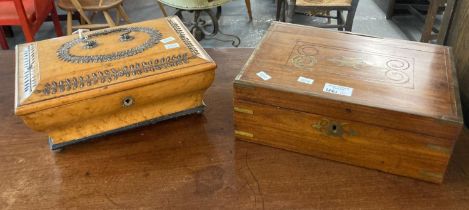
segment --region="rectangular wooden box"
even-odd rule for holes
[[[263,144],[324,158],[392,173],[438,183],[442,182],[452,151],[463,125],[457,81],[449,47],[398,40],[374,38],[356,34],[350,34],[303,26],[274,22],[234,83],[234,110],[235,132],[237,139]]]
[[[205,91],[211,84],[214,78],[216,65],[177,17],[160,19],[86,33],[81,38],[77,35],[63,37],[20,45],[16,49],[16,92],[15,113],[22,118],[25,123],[34,130],[47,133],[50,137],[50,143],[53,150],[68,144],[150,123],[193,113],[202,113],[204,106],[202,99]]]

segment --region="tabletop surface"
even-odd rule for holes
[[[351,209],[464,209],[469,207],[469,132],[465,129],[455,148],[444,183],[438,185],[335,162],[259,145],[235,140],[233,133],[232,106],[232,82],[250,55],[253,49],[206,49],[218,65],[215,82],[207,92],[205,101],[208,107],[204,115],[193,115],[112,135],[81,144],[70,146],[59,152],[50,152],[46,134],[34,132],[25,126],[19,118],[14,115],[14,52],[0,50],[0,209],[39,209],[59,207],[89,209],[129,208],[192,209],[222,208],[237,209]]]

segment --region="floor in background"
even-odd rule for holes
[[[251,0],[253,15],[253,20],[249,21],[245,5],[243,0],[236,0],[224,5],[220,22],[220,27],[223,32],[227,34],[235,34],[241,38],[241,43],[240,47],[255,47],[260,40],[267,29],[271,22],[275,20],[275,13],[276,9],[275,0]],[[356,14],[353,28],[353,32],[388,38],[403,39],[407,39],[406,35],[390,20],[386,19],[384,14],[372,0],[360,0]],[[163,16],[155,0],[127,0],[124,5],[126,10],[130,17],[132,22],[137,22],[162,17]],[[47,22],[41,28],[35,39],[40,40],[55,37],[54,29],[51,22]],[[7,38],[10,46],[25,42],[20,27],[13,27],[15,38]],[[204,40],[200,43],[205,47],[232,47],[230,42],[222,42],[215,40]],[[309,17],[303,16],[295,16],[294,23],[309,25],[316,21]],[[169,14],[173,14],[175,11],[168,7],[165,7]],[[61,23],[65,32],[65,21]],[[59,14],[64,12],[59,10]]]

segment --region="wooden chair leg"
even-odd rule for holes
[[[116,26],[119,26],[121,22],[121,20],[124,18],[121,18],[121,15],[119,10],[116,6],[116,15],[115,22]]]
[[[280,19],[280,14],[282,5],[284,0],[277,0],[277,6],[276,17],[276,21],[279,21]]]
[[[425,21],[424,27],[420,41],[425,43],[429,42],[431,36],[432,30],[436,17],[437,12],[439,7],[441,4],[440,0],[434,0],[430,1],[430,6],[426,16]]]
[[[280,6],[284,8],[280,8],[283,9],[283,14],[281,11],[281,20],[279,21],[286,22],[287,22],[287,16],[288,4],[288,0],[282,0],[282,5]]]
[[[293,21],[293,17],[295,13],[296,1],[297,0],[284,0],[285,2],[285,22],[291,23]]]
[[[57,38],[58,37],[63,36],[63,33],[59,18],[58,13],[57,15],[57,11],[55,7],[56,6],[54,6],[51,12],[51,16],[54,26]]]
[[[86,13],[82,8],[80,2],[77,0],[70,0],[71,2],[77,10],[77,11],[81,17],[79,18],[83,18],[87,25],[88,24],[92,24],[90,19],[87,17]]]
[[[117,8],[118,12],[123,19],[124,19],[125,23],[129,24],[131,23],[127,14],[124,9],[122,5],[119,5]]]
[[[252,13],[250,0],[245,0],[245,2],[248,14],[250,20],[252,20]]]
[[[159,6],[160,9],[164,16],[165,17],[167,17],[168,16],[166,11],[164,7],[164,4],[163,4],[157,0],[155,0]]]
[[[73,13],[71,11],[67,11],[67,35],[71,35],[72,33],[73,27],[72,29],[73,25]]]
[[[356,11],[356,10],[358,6],[359,0],[352,0],[351,10],[350,8],[348,11],[348,12],[345,24],[345,30],[348,31],[352,31],[353,24]]]
[[[33,32],[31,28],[27,25],[21,25],[21,27],[23,31],[24,36],[27,43],[32,42],[34,42],[35,41]]]
[[[3,28],[3,26],[0,26],[0,44],[2,48],[2,49],[6,50],[10,49],[9,48],[5,35]]]
[[[337,10],[337,25],[339,26],[338,29],[340,31],[344,31],[344,27],[343,24],[344,26],[343,18],[343,14],[341,10]]]
[[[113,20],[111,16],[107,10],[103,10],[105,11],[102,11],[107,22],[110,28],[111,27],[115,27],[116,25]]]
[[[437,44],[443,45],[444,44],[446,40],[446,36],[448,31],[451,19],[456,1],[457,0],[447,0],[447,5],[444,11],[444,12],[440,29],[438,35]]]
[[[80,25],[85,25],[86,23],[85,19],[80,15],[79,21]],[[89,18],[91,22],[92,21],[96,13],[97,12],[93,12]]]

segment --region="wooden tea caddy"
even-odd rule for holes
[[[238,139],[285,149],[301,153],[437,183],[442,181],[456,141],[463,126],[458,85],[450,48],[442,46],[398,40],[376,38],[355,34],[350,34],[303,26],[274,22],[234,82],[234,112],[235,134]]]
[[[111,133],[194,113],[202,113],[204,109],[203,96],[206,89],[212,84],[216,67],[215,63],[193,37],[176,16],[101,30],[21,45],[16,46],[16,81],[15,112],[31,129],[47,133],[50,137],[50,145],[52,149],[58,149],[70,144]]]

